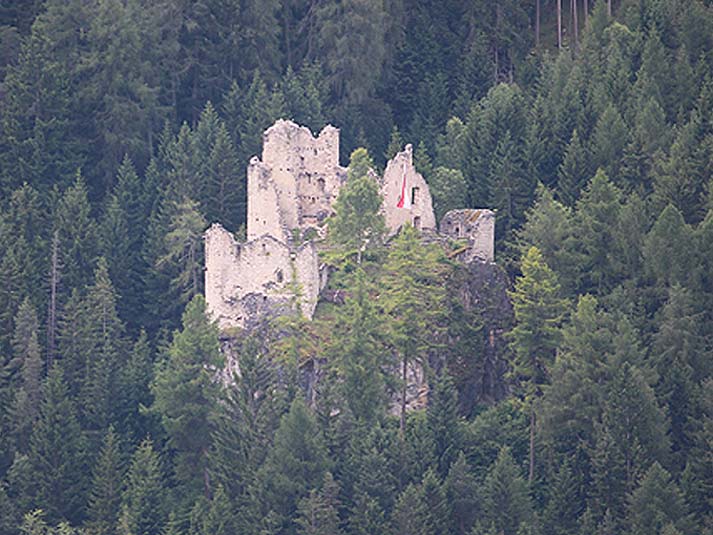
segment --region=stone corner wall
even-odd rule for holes
[[[388,163],[380,183],[383,200],[383,211],[386,224],[390,234],[396,233],[404,224],[409,223],[419,230],[436,230],[436,223],[430,190],[423,176],[417,172],[413,164],[413,150],[412,145],[408,144],[403,151],[396,154]]]
[[[448,211],[441,220],[440,227],[440,234],[455,239],[463,239],[468,241],[467,249],[462,255],[463,261],[468,262],[476,261],[487,262],[494,262],[495,218],[495,212],[488,209],[462,209]]]

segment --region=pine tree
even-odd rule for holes
[[[542,525],[549,526],[554,535],[565,535],[577,532],[578,521],[582,513],[583,505],[581,483],[578,479],[570,463],[566,461],[548,482],[549,491],[549,499],[543,514]]]
[[[511,454],[507,448],[502,448],[496,460],[485,479],[483,492],[484,510],[484,518],[488,524],[492,523],[502,535],[517,535],[521,530],[534,522],[534,515],[526,481],[520,475]]]
[[[384,529],[385,512],[392,508],[397,489],[398,481],[394,474],[389,453],[394,446],[389,433],[381,424],[358,423],[355,427],[349,430],[344,455],[338,464],[340,468],[344,495],[349,498],[349,521],[350,531],[361,533],[370,533],[369,529]]]
[[[529,248],[533,245],[539,249],[548,265],[557,275],[565,293],[568,294],[576,288],[579,282],[579,264],[580,260],[575,250],[574,220],[572,211],[554,198],[552,191],[543,186],[539,186],[536,193],[536,199],[533,206],[526,214],[526,219],[525,223],[518,233],[522,254],[526,253]]]
[[[342,250],[342,254],[350,256],[356,254],[357,262],[361,262],[363,251],[369,248],[374,248],[380,245],[386,232],[383,214],[381,212],[382,199],[377,182],[369,174],[374,165],[366,149],[360,148],[352,152],[347,183],[340,191],[334,206],[334,215],[329,221],[329,238],[332,243]]]
[[[397,126],[394,125],[391,132],[389,143],[386,150],[384,154],[385,159],[387,162],[393,158],[394,158],[396,154],[402,150],[404,143],[400,132]]]
[[[570,142],[565,151],[563,161],[559,168],[558,177],[558,195],[564,205],[573,206],[578,198],[583,185],[589,178],[590,171],[589,166],[589,155],[587,149],[581,141],[576,128],[573,132]]]
[[[434,341],[434,335],[438,330],[438,325],[444,311],[444,290],[441,284],[442,275],[444,271],[442,265],[442,250],[429,246],[424,246],[419,242],[417,231],[407,224],[393,242],[384,266],[383,285],[383,307],[388,319],[388,335],[400,359],[401,384],[400,403],[400,428],[403,433],[405,427],[407,378],[409,368],[423,364],[426,350]]]
[[[668,205],[660,214],[645,239],[643,254],[646,268],[660,287],[666,287],[677,283],[683,285],[687,284],[691,266],[689,264],[690,258],[687,253],[693,240],[692,230],[685,222],[679,210],[674,205]]]
[[[293,402],[288,413],[283,416],[275,435],[272,447],[256,478],[259,488],[261,507],[264,515],[272,514],[285,533],[296,533],[291,523],[300,500],[308,496],[310,490],[318,487],[322,481],[329,464],[326,448],[312,412],[298,396]]]
[[[120,368],[117,379],[119,387],[115,408],[117,427],[121,432],[122,436],[127,437],[134,443],[138,443],[142,438],[148,435],[153,423],[148,415],[140,410],[142,406],[146,407],[150,406],[151,396],[149,386],[152,382],[153,374],[152,350],[149,344],[146,332],[142,330],[132,348],[125,365]]]
[[[262,132],[271,125],[279,118],[284,115],[284,102],[278,92],[270,92],[259,71],[256,70],[251,83],[243,97],[239,120],[234,123],[238,125],[239,155],[239,161],[244,163],[248,161],[250,157],[259,153]]]
[[[423,494],[423,500],[427,511],[426,518],[426,524],[430,533],[437,535],[447,535],[452,533],[453,520],[452,519],[453,513],[450,502],[448,501],[444,486],[433,469],[429,469],[425,474],[421,483],[421,490]]]
[[[391,519],[392,527],[391,532],[395,535],[434,535],[427,522],[427,517],[428,511],[425,504],[422,490],[417,485],[409,484],[400,495],[394,508]]]
[[[40,406],[39,417],[31,435],[29,459],[34,485],[34,503],[41,504],[50,521],[56,521],[64,518],[76,524],[80,521],[85,503],[85,444],[83,434],[78,422],[74,406],[60,370],[55,367],[50,372],[43,386],[43,399]]]
[[[38,416],[42,396],[41,387],[43,372],[43,364],[41,356],[41,349],[38,341],[37,322],[34,310],[27,299],[21,305],[18,315],[13,343],[15,350],[15,358],[20,361],[20,387],[16,394],[12,411],[15,423],[15,439],[17,448],[22,452],[26,452],[28,448],[30,435]]]
[[[165,492],[159,458],[150,440],[146,439],[141,443],[133,454],[130,466],[125,481],[125,487],[122,497],[122,505],[119,524],[119,534],[124,535],[140,534],[149,535],[159,535],[166,524],[166,509]]]
[[[137,327],[143,311],[143,281],[147,267],[141,255],[147,220],[147,207],[141,182],[129,157],[125,156],[117,172],[116,184],[109,202],[101,227],[101,248],[109,266],[109,274],[116,288],[119,299],[117,305],[121,317],[130,326]]]
[[[530,415],[530,454],[529,481],[534,479],[535,459],[534,443],[535,437],[535,405],[537,398],[541,396],[543,385],[549,383],[549,371],[560,336],[559,327],[564,311],[564,304],[559,295],[559,286],[555,275],[548,267],[537,248],[531,247],[523,258],[521,266],[522,276],[516,280],[514,291],[510,293],[515,313],[516,325],[509,334],[512,346],[515,353],[514,373],[524,384],[524,398],[529,407]]]
[[[663,208],[668,204],[672,204],[681,212],[688,223],[694,223],[700,221],[703,216],[704,193],[706,185],[704,166],[704,157],[701,150],[701,119],[697,113],[693,112],[690,121],[680,126],[676,133],[674,141],[666,155],[660,153],[654,162],[653,176],[654,188],[654,198],[659,208]]]
[[[473,474],[464,453],[460,451],[455,461],[451,466],[447,477],[444,483],[447,497],[453,511],[453,523],[456,535],[464,535],[469,532],[472,525],[479,515],[481,506],[478,493],[479,489],[478,484]]]
[[[114,418],[114,402],[118,394],[117,387],[118,373],[126,362],[126,348],[123,336],[124,327],[116,311],[116,296],[104,257],[98,260],[94,283],[88,290],[83,309],[84,344],[87,344],[86,374],[83,378],[81,394],[83,419],[86,428],[96,434],[102,432]]]
[[[175,332],[162,360],[156,363],[155,376],[150,388],[155,400],[150,411],[160,418],[169,438],[168,444],[176,453],[176,475],[188,495],[198,495],[202,489],[207,497],[210,493],[207,465],[207,456],[210,443],[211,415],[215,409],[218,385],[214,382],[213,373],[222,364],[219,347],[217,327],[207,319],[205,307],[205,299],[198,294],[187,306],[182,319],[182,330]]]
[[[589,183],[577,204],[575,228],[580,250],[583,257],[580,261],[586,278],[583,282],[583,291],[604,292],[612,287],[615,281],[611,280],[614,271],[611,266],[611,245],[614,241],[613,232],[617,225],[621,212],[621,192],[608,178],[606,174],[600,169]]]
[[[384,334],[377,309],[372,297],[376,289],[373,284],[369,284],[366,272],[359,266],[355,272],[351,286],[353,290],[336,313],[339,317],[327,353],[333,361],[335,374],[340,382],[343,403],[349,407],[351,413],[358,419],[368,422],[381,419],[384,414],[386,406],[386,384],[388,380],[387,368],[391,363],[383,353]]]
[[[511,236],[514,230],[523,222],[525,211],[533,196],[535,183],[529,179],[525,170],[521,148],[508,131],[497,143],[491,160],[489,172],[486,176],[490,196],[485,199],[488,205],[497,209],[497,235],[507,239]]]
[[[308,497],[302,499],[298,507],[298,515],[295,521],[299,525],[298,534],[303,535],[342,535],[338,510],[340,505],[338,500],[339,486],[330,472],[326,472],[320,491],[312,490]]]
[[[285,390],[278,385],[276,364],[260,351],[259,342],[255,337],[247,337],[236,350],[240,364],[240,375],[233,374],[233,383],[223,388],[221,400],[213,417],[214,421],[211,439],[212,445],[209,455],[210,478],[221,486],[230,500],[237,501],[244,498],[259,466],[262,464],[269,448],[272,436],[279,422],[279,418],[285,407]]]
[[[668,299],[661,311],[661,322],[654,339],[652,355],[659,375],[659,381],[656,387],[658,397],[666,407],[671,423],[670,434],[677,467],[683,467],[683,461],[688,455],[691,444],[690,434],[696,415],[696,377],[706,377],[706,357],[707,353],[703,340],[699,314],[695,313],[692,296],[690,292],[679,286],[673,286],[669,291]]]
[[[233,506],[227,496],[223,488],[219,484],[210,500],[202,498],[197,501],[191,513],[190,526],[190,532],[205,535],[230,535],[236,532],[235,517]]]
[[[629,501],[627,519],[632,535],[640,535],[656,533],[665,533],[664,529],[671,524],[681,533],[692,533],[691,521],[683,495],[669,473],[655,461],[646,473],[638,487],[629,497]]]
[[[91,267],[96,257],[98,249],[96,235],[97,231],[95,222],[91,216],[91,209],[88,199],[88,193],[84,179],[78,171],[74,183],[63,192],[56,209],[54,221],[54,229],[58,232],[59,242],[59,249],[63,266],[62,275],[62,287],[67,293],[74,289],[81,289],[87,281],[92,271]]]
[[[433,198],[434,208],[434,212],[438,221],[450,210],[464,207],[466,204],[466,187],[465,178],[460,170],[443,167],[436,167],[433,171],[430,177],[430,187]]]
[[[435,452],[436,467],[439,475],[444,478],[448,473],[450,468],[463,444],[463,437],[462,424],[458,411],[458,395],[450,375],[444,370],[436,380],[427,409],[427,424],[432,434],[435,447]]]
[[[667,434],[667,423],[664,412],[659,408],[653,390],[647,383],[641,371],[627,362],[618,365],[613,364],[614,369],[608,382],[601,420],[596,426],[596,442],[592,457],[593,468],[592,475],[593,483],[591,504],[595,506],[601,519],[608,508],[616,525],[624,520],[624,497],[634,490],[636,483],[649,465],[655,461],[667,462],[670,443]]]
[[[215,141],[209,152],[208,167],[208,183],[205,191],[210,194],[204,208],[208,221],[220,221],[228,228],[236,229],[245,222],[246,201],[245,196],[245,186],[243,175],[233,143],[224,124],[221,123],[218,128]]]
[[[110,426],[103,440],[102,447],[93,470],[93,481],[89,492],[88,509],[88,524],[93,534],[100,535],[116,535],[118,531],[118,522],[121,504],[123,472],[117,435]]]
[[[178,297],[179,304],[188,303],[192,298],[200,293],[203,281],[200,275],[203,268],[202,234],[207,225],[199,210],[196,202],[186,197],[171,207],[169,224],[161,246],[162,253],[157,259],[155,268],[165,272],[171,276],[171,288]]]

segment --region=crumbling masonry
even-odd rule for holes
[[[264,133],[262,159],[253,156],[247,171],[247,241],[241,244],[217,222],[205,232],[205,289],[208,311],[222,329],[237,327],[249,329],[266,319],[298,308],[305,317],[311,319],[327,280],[327,269],[319,263],[315,240],[326,237],[326,219],[333,213],[333,205],[347,176],[346,169],[339,165],[339,130],[328,125],[315,138],[308,128],[280,119]],[[406,222],[425,232],[437,230],[428,183],[414,168],[411,144],[407,146],[388,162],[383,178],[377,177],[383,198],[382,210],[389,233],[394,235]],[[441,234],[464,242],[461,258],[469,262],[474,260],[489,262],[494,261],[494,213],[488,210],[457,210],[446,214],[441,223]]]

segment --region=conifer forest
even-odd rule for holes
[[[713,535],[713,0],[0,0],[0,535]],[[318,254],[331,273],[312,319],[288,313],[256,330],[221,330],[206,311],[203,232],[216,221],[244,242],[247,222],[247,167],[262,150],[263,132],[279,119],[290,119],[318,134],[327,123],[340,129],[340,162],[349,170]],[[495,211],[495,262],[486,273],[454,262],[455,250],[425,239],[410,225],[387,237],[373,178],[409,142],[415,166],[429,186],[437,221],[452,208],[488,208]],[[406,407],[407,366],[420,368],[425,378],[422,407]]]

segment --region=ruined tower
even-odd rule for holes
[[[346,169],[339,166],[339,130],[329,125],[316,137],[306,128],[289,121],[279,120],[264,133],[262,159],[253,156],[247,171],[248,188],[247,241],[241,244],[219,224],[214,224],[205,232],[205,255],[206,259],[205,288],[208,311],[223,329],[233,327],[250,328],[263,319],[280,315],[297,306],[306,317],[311,319],[316,307],[322,280],[317,252],[311,237],[324,236],[326,219],[332,212],[332,206],[346,177]]]
[[[332,213],[332,206],[346,177],[346,169],[339,165],[339,130],[329,124],[315,138],[309,129],[285,120],[279,120],[264,133],[262,159],[253,157],[248,168],[248,200],[247,233],[248,241],[263,235],[271,235],[286,243],[291,242],[299,230],[299,237],[312,234],[323,236],[325,219]]]

